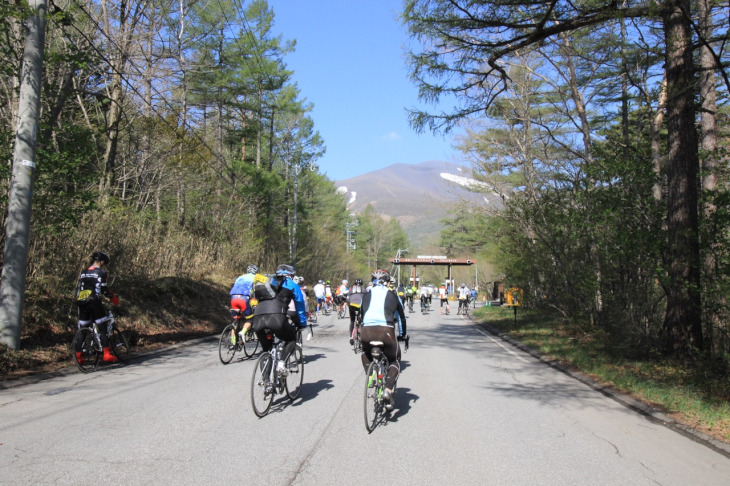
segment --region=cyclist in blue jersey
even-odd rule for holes
[[[253,315],[253,307],[250,302],[253,291],[254,284],[257,282],[264,282],[265,278],[260,274],[258,274],[258,267],[254,264],[250,264],[247,268],[247,273],[239,276],[235,281],[229,293],[231,300],[230,307],[234,314],[234,319],[239,320],[241,316],[245,319],[242,329],[239,330],[241,339],[245,339],[246,334],[251,326],[251,318]],[[238,338],[234,329],[232,333],[232,341],[235,343]]]
[[[255,285],[254,290],[254,296],[259,301],[254,311],[253,329],[256,333],[264,352],[270,351],[273,346],[273,336],[264,331],[268,329],[285,343],[281,353],[279,365],[283,368],[283,364],[296,345],[296,327],[304,329],[307,325],[304,298],[300,288],[293,280],[294,269],[291,265],[282,264],[277,268],[276,273],[264,283]],[[289,303],[294,302],[294,312],[289,314]],[[291,318],[291,324],[289,323],[288,314]]]
[[[390,280],[390,276],[386,271],[378,269],[372,273],[373,288],[364,294],[361,307],[362,317],[361,337],[363,347],[362,362],[366,371],[372,360],[372,341],[379,341],[383,343],[383,351],[390,363],[386,375],[385,382],[386,388],[384,394],[387,409],[391,410],[394,405],[394,391],[400,371],[401,352],[399,342],[407,338],[405,313],[400,300],[395,292],[389,291],[387,285]]]

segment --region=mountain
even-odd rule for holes
[[[479,187],[480,183],[471,177],[471,170],[446,161],[429,161],[416,164],[396,164],[358,176],[335,182],[338,189],[348,200],[348,208],[357,213],[362,211],[370,203],[380,215],[387,219],[396,218],[410,238],[414,248],[436,243],[442,226],[440,221],[458,201],[466,200],[476,204],[500,207],[501,203],[496,195],[471,192],[467,187]]]

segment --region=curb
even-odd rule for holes
[[[680,423],[667,415],[643,402],[631,397],[609,385],[602,385],[596,382],[581,372],[569,369],[559,362],[545,357],[533,349],[518,341],[502,333],[488,324],[477,321],[470,314],[469,319],[477,326],[553,368],[581,382],[630,409],[635,411],[646,417],[652,422],[666,427],[694,441],[712,449],[726,457],[730,458],[730,444],[711,437],[689,426]]]
[[[67,376],[76,373],[84,375],[75,365],[74,365],[50,372],[33,374],[12,380],[0,381],[0,390],[4,390],[18,387],[26,385],[39,383],[46,380],[58,377]],[[218,340],[219,334],[212,334],[210,336],[184,341],[152,350],[140,352],[133,352],[129,363],[133,363],[136,357],[147,357],[165,353],[173,350],[203,342],[214,338]]]

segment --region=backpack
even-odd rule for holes
[[[281,290],[286,277],[284,276],[274,275],[269,277],[263,282],[255,282],[254,287],[254,296],[259,301],[271,300],[276,298]]]

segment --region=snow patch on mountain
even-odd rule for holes
[[[356,191],[348,191],[348,188],[345,186],[341,186],[336,189],[337,193],[341,194],[343,196],[349,192],[350,194],[349,201],[348,199],[347,205],[351,205],[355,203],[356,199],[357,193]]]

